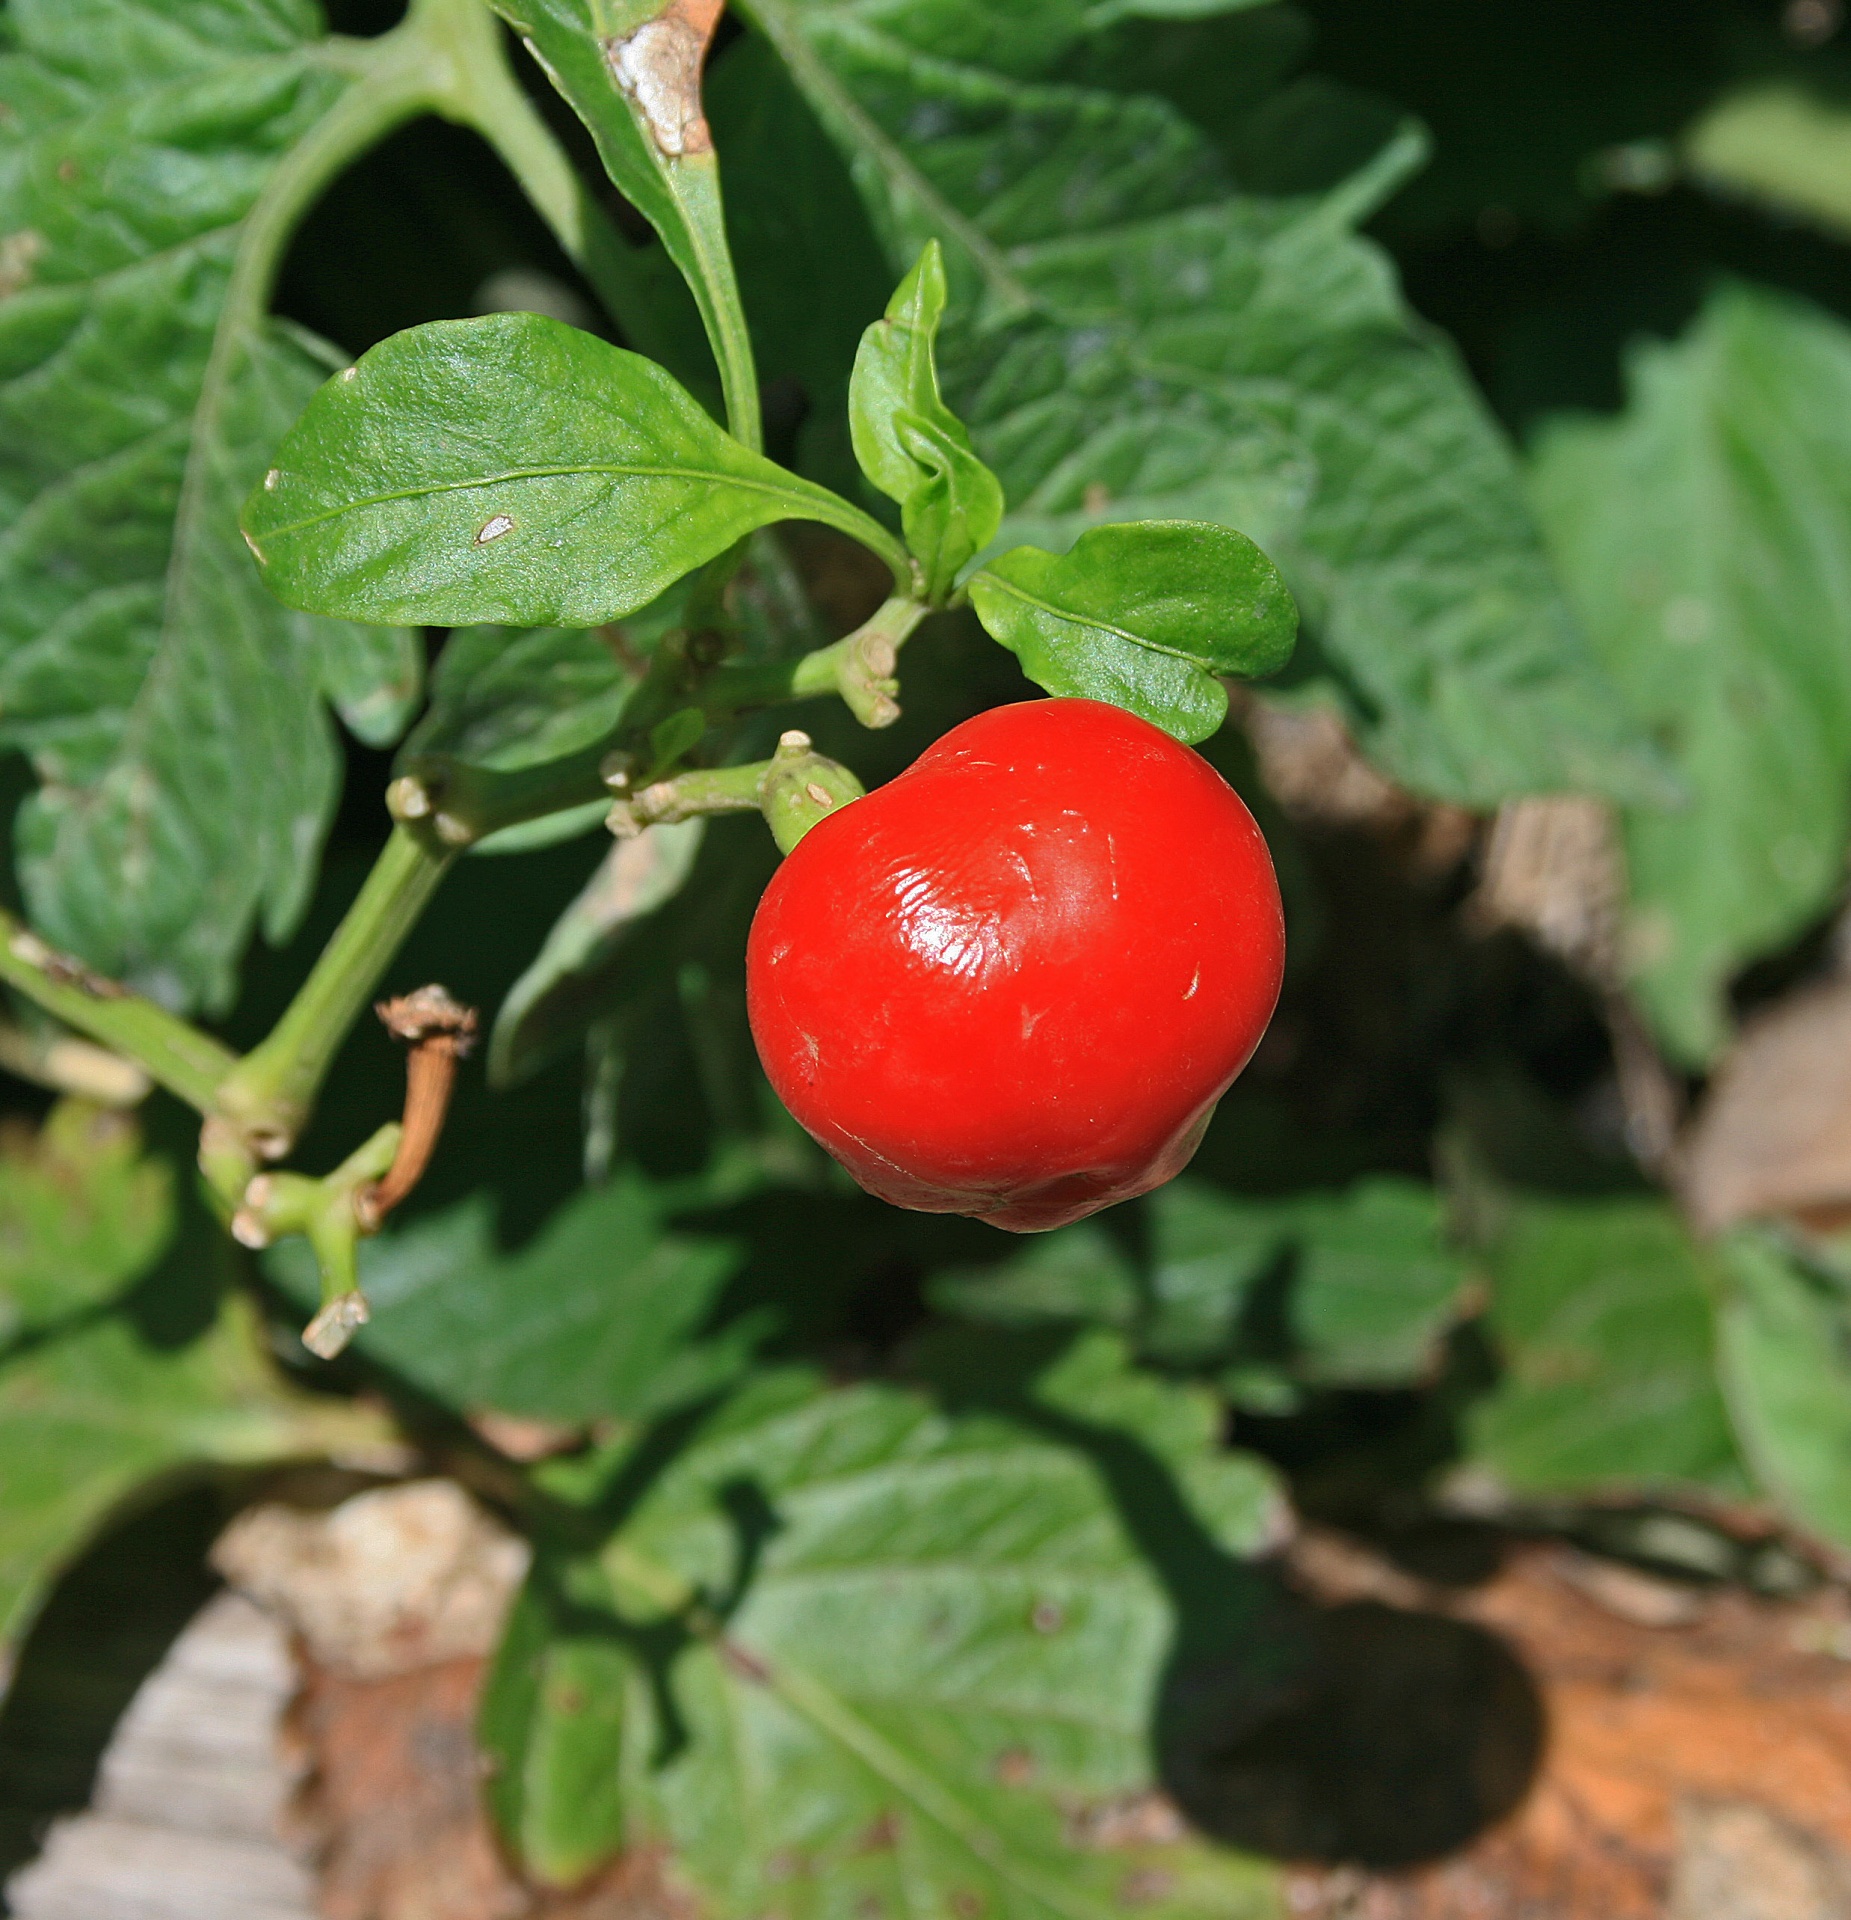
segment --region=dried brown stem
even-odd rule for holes
[[[404,996],[379,1002],[375,1010],[390,1034],[408,1043],[406,1093],[400,1142],[385,1177],[355,1195],[355,1211],[364,1232],[375,1232],[388,1213],[413,1191],[431,1161],[444,1125],[459,1062],[474,1045],[478,1024],[476,1010],[460,1005],[440,985],[430,985]]]

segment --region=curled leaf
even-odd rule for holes
[[[1272,672],[1289,657],[1296,634],[1297,609],[1277,569],[1252,541],[1228,528],[1196,522],[1148,522],[1095,528],[1062,557],[1030,547],[1017,547],[978,571],[968,588],[978,615],[992,636],[1017,654],[1028,676],[1053,694],[1094,698],[1129,709],[1186,742],[1201,741],[1220,727],[1228,700],[1215,675]]]

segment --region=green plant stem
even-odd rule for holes
[[[515,769],[490,769],[444,755],[412,756],[388,792],[388,805],[396,819],[418,831],[429,831],[445,849],[460,850],[506,828],[569,810],[609,795],[599,769],[620,733],[629,731],[621,728],[592,746],[552,761]]]
[[[446,872],[454,855],[401,825],[395,828],[366,882],[300,990],[271,1033],[218,1087],[216,1109],[250,1138],[268,1158],[282,1157],[299,1133],[335,1055]]]
[[[237,1057],[223,1045],[160,1006],[99,975],[72,958],[56,951],[11,916],[0,912],[0,977],[60,1020],[139,1064],[154,1081],[202,1113],[212,1113],[222,1084],[237,1065]]]
[[[669,270],[661,264],[664,249],[629,248],[591,201],[563,152],[516,82],[505,57],[499,24],[481,0],[417,0],[409,26],[424,16],[426,39],[447,46],[452,62],[448,83],[432,104],[438,112],[476,130],[494,147],[570,258],[581,267],[634,345],[670,366],[687,385],[704,386],[706,368],[691,365],[686,343],[668,319],[670,304],[661,298]],[[683,211],[697,269],[691,288],[719,374],[727,423],[734,437],[756,452],[763,449],[760,397],[752,349],[724,227],[717,162],[710,152],[664,161],[666,184]]]
[[[923,602],[908,595],[889,598],[862,626],[830,647],[811,653],[798,662],[792,678],[792,695],[798,697],[830,692],[838,693],[865,727],[879,728],[898,719],[896,667],[900,649],[930,609]]]
[[[621,803],[634,817],[638,831],[644,825],[672,823],[703,815],[756,810],[760,804],[761,785],[770,764],[769,760],[713,769],[694,769],[646,787],[627,803]]]
[[[712,677],[703,700],[708,711],[715,716],[802,699],[839,695],[865,726],[881,727],[899,717],[894,676],[899,648],[932,609],[908,594],[889,599],[859,629],[831,644],[793,659],[723,666]]]
[[[676,192],[688,216],[688,229],[700,262],[706,299],[700,302],[721,377],[729,431],[754,452],[762,451],[761,402],[753,352],[724,229],[718,168],[714,155],[688,156],[676,166]]]

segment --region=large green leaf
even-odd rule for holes
[[[0,742],[29,752],[44,786],[19,825],[24,884],[35,920],[58,942],[169,1000],[222,1005],[254,916],[275,940],[293,928],[313,879],[312,859],[338,788],[339,759],[320,699],[327,691],[369,740],[390,738],[416,698],[418,658],[407,635],[333,627],[288,613],[265,595],[236,534],[236,508],[276,439],[335,359],[295,330],[220,319],[249,213],[278,166],[340,100],[345,81],[314,49],[321,18],[311,0],[233,7],[209,0],[22,0],[7,11],[13,49],[0,59],[0,224],[10,260],[0,311]]]
[[[1721,1250],[1723,1280],[1718,1317],[1718,1346],[1722,1381],[1739,1443],[1757,1478],[1797,1522],[1842,1546],[1851,1547],[1851,1324],[1842,1290],[1809,1273],[1793,1253],[1770,1234],[1749,1230],[1730,1237]]]
[[[1027,546],[1003,553],[972,576],[969,595],[988,632],[1018,655],[1028,676],[1052,693],[1100,699],[1129,708],[1188,743],[1206,739],[1226,716],[1227,694],[1216,674],[1267,674],[1288,659],[1297,628],[1296,608],[1277,570],[1252,541],[1230,529],[1206,523],[1147,522],[1091,528],[1061,557]]]
[[[1551,1493],[1693,1482],[1737,1492],[1744,1482],[1716,1377],[1710,1294],[1715,1278],[1710,1256],[1697,1246],[1671,1206],[1658,1199],[1519,1202],[1491,1254],[1495,1280],[1490,1322],[1506,1371],[1495,1391],[1470,1412],[1470,1454],[1514,1488]]]
[[[707,1339],[704,1326],[743,1253],[728,1240],[669,1231],[657,1196],[641,1176],[629,1171],[608,1185],[583,1191],[557,1213],[538,1237],[515,1253],[496,1245],[492,1205],[485,1195],[362,1244],[359,1271],[373,1317],[354,1345],[422,1390],[454,1406],[569,1422],[643,1418],[711,1391],[736,1375],[764,1328],[746,1316]],[[304,1306],[319,1299],[316,1268],[304,1241],[290,1239],[266,1256],[272,1274]]]
[[[1225,1653],[1260,1661],[1255,1632],[1262,1590],[1238,1557],[1263,1543],[1275,1497],[1263,1475],[1247,1470],[1222,1486],[1218,1510],[1178,1524],[1194,1545],[1194,1585],[1136,1544],[1177,1502],[1166,1475],[1182,1465],[1124,1421],[1108,1384],[1119,1360],[1093,1352],[1065,1360],[1012,1411],[947,1415],[921,1394],[876,1385],[829,1392],[803,1376],[759,1381],[708,1420],[657,1476],[600,1556],[609,1641],[631,1651],[622,1772],[629,1833],[667,1839],[679,1867],[719,1915],[845,1916],[875,1912],[980,1912],[1022,1920],[1102,1920],[1119,1912],[1272,1914],[1269,1875],[1252,1863],[1186,1841],[1129,1854],[1073,1843],[1068,1823],[1087,1807],[1152,1783],[1151,1720],[1183,1606],[1212,1617]],[[597,1617],[586,1569],[576,1576],[541,1567],[579,1600],[581,1632]],[[1120,1510],[1127,1461],[1142,1462],[1142,1511]],[[1207,1461],[1206,1415],[1183,1450]],[[1090,1397],[1105,1404],[1092,1424],[1065,1402]]]
[[[1419,157],[1419,140],[1405,134],[1359,177],[1328,195],[1271,197],[1235,192],[1209,142],[1163,101],[1047,83],[1039,78],[1087,29],[1089,9],[1055,0],[1004,10],[917,0],[746,0],[847,159],[898,269],[935,235],[946,247],[958,327],[941,343],[946,391],[1012,503],[1004,535],[1061,550],[1092,524],[1146,518],[1210,520],[1248,533],[1282,566],[1371,751],[1409,786],[1478,804],[1528,790],[1637,791],[1650,781],[1646,756],[1555,590],[1509,452],[1451,353],[1407,313],[1383,257],[1352,230]]]
[[[513,313],[422,326],[391,337],[315,396],[246,506],[243,525],[270,588],[289,604],[363,619],[590,628],[636,611],[755,529],[785,518],[819,519],[851,531],[883,532],[832,494],[779,468],[725,433],[673,379],[650,361],[539,314]]]
[[[107,1317],[0,1363],[0,1640],[22,1630],[51,1576],[82,1546],[109,1512],[144,1484],[188,1466],[212,1463],[248,1465],[295,1457],[307,1458],[377,1437],[368,1421],[346,1418],[343,1406],[285,1392],[271,1370],[261,1329],[244,1303],[231,1298],[208,1331],[180,1348],[166,1348],[144,1337],[124,1314]]]
[[[0,1645],[23,1631],[48,1582],[114,1508],[144,1483],[189,1465],[305,1456],[378,1436],[373,1418],[284,1388],[267,1360],[261,1330],[243,1301],[228,1298],[191,1330],[148,1322],[122,1307],[98,1310],[145,1276],[176,1228],[171,1168],[143,1157],[130,1122],[67,1103],[36,1136],[22,1129],[0,1139]],[[171,1259],[183,1262],[222,1260],[225,1242],[201,1221],[204,1233],[184,1240]]]
[[[1433,1366],[1438,1341],[1458,1311],[1467,1276],[1463,1260],[1445,1242],[1439,1204],[1431,1189],[1387,1178],[1364,1181],[1348,1193],[1299,1195],[1276,1200],[1235,1198],[1193,1179],[1178,1180],[1147,1201],[1150,1253],[1144,1267],[1129,1259],[1100,1226],[1088,1224],[1050,1234],[997,1269],[941,1275],[931,1290],[935,1304],[968,1317],[1023,1326],[1044,1322],[1101,1324],[1123,1330],[1146,1357],[1161,1364],[1218,1373],[1241,1395],[1261,1390],[1270,1375],[1277,1391],[1312,1385],[1390,1386],[1418,1378]]]
[[[1633,360],[1630,405],[1620,420],[1557,423],[1539,446],[1533,487],[1565,579],[1613,675],[1673,756],[1690,801],[1677,811],[1635,810],[1624,821],[1632,923],[1627,944],[1637,988],[1667,1046],[1689,1063],[1706,1062],[1727,1038],[1726,981],[1745,960],[1779,948],[1820,911],[1841,886],[1851,774],[1851,330],[1785,297],[1734,286],[1714,294],[1693,329],[1678,345],[1643,347]]]

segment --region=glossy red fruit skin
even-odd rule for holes
[[[1281,900],[1266,843],[1245,804],[1201,757],[1132,713],[1088,699],[1043,699],[992,709],[950,731],[898,778],[820,820],[781,864],[759,904],[747,947],[748,1010],[760,1057],[772,1085],[794,1117],[870,1192],[905,1209],[970,1214],[1016,1232],[1052,1229],[1168,1181],[1191,1159],[1217,1101],[1249,1059],[1276,1005],[1285,957]]]

